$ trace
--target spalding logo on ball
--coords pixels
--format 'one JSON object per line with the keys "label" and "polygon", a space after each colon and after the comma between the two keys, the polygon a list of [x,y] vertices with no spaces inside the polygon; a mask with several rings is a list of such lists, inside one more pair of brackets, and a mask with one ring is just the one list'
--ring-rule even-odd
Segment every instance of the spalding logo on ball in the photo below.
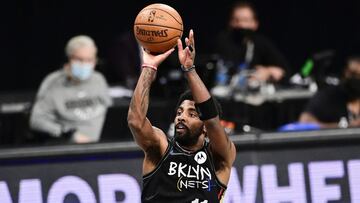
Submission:
{"label": "spalding logo on ball", "polygon": [[177,44],[177,39],[182,38],[183,29],[183,25],[181,17],[177,11],[173,8],[167,5],[163,4],[151,4],[140,11],[135,20],[134,25],[134,33],[137,40],[140,45],[146,49],[153,53],[163,53],[172,48]]}

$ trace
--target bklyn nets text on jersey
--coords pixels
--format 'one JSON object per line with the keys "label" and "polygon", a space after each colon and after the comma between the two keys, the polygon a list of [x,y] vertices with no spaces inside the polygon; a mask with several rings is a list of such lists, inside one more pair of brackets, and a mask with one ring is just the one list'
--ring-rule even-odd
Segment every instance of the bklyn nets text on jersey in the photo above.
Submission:
{"label": "bklyn nets text on jersey", "polygon": [[211,182],[212,176],[208,167],[204,167],[199,165],[193,166],[188,164],[182,163],[170,162],[169,171],[168,170],[168,175],[172,176],[176,176],[179,178],[177,182],[177,187],[179,191],[182,191],[183,189],[187,189],[191,188],[208,190],[210,191],[212,184]]}

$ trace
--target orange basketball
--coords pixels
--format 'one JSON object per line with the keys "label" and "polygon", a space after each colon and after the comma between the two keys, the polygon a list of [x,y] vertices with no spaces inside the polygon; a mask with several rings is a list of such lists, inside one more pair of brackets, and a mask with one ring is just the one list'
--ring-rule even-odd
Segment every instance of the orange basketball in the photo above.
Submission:
{"label": "orange basketball", "polygon": [[172,48],[177,44],[177,39],[181,38],[183,31],[183,25],[181,17],[177,11],[173,8],[167,5],[158,3],[156,4],[152,4],[142,9],[137,16],[134,23],[134,33],[138,43],[146,49],[153,53],[163,53]]}

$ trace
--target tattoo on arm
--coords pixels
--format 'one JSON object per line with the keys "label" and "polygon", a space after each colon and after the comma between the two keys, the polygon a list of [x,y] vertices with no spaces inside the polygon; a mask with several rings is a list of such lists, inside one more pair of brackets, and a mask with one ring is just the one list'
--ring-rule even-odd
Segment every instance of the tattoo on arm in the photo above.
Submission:
{"label": "tattoo on arm", "polygon": [[142,112],[147,112],[148,107],[149,103],[149,94],[152,81],[152,77],[154,76],[152,72],[148,71],[146,71],[144,75],[143,82],[144,80],[143,85],[141,95],[140,101],[141,99],[141,108]]}
{"label": "tattoo on arm", "polygon": [[[135,90],[135,91],[130,103],[130,108],[136,112],[138,112],[145,117],[148,109],[149,100],[149,96],[151,84],[155,75],[157,73],[151,70],[145,69],[142,73],[139,79],[139,83]],[[135,110],[138,109],[138,111]]]}

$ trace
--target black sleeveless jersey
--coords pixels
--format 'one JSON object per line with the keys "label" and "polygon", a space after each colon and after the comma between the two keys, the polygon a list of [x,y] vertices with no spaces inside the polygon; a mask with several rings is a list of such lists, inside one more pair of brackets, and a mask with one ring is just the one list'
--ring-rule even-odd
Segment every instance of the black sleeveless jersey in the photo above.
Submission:
{"label": "black sleeveless jersey", "polygon": [[192,203],[213,203],[220,202],[223,197],[226,187],[217,179],[212,158],[208,148],[209,146],[208,142],[205,142],[203,147],[199,150],[195,152],[188,152],[182,148],[172,139],[170,138],[168,147],[163,157],[154,171],[144,176],[143,177],[143,189],[141,198],[143,203]]}

